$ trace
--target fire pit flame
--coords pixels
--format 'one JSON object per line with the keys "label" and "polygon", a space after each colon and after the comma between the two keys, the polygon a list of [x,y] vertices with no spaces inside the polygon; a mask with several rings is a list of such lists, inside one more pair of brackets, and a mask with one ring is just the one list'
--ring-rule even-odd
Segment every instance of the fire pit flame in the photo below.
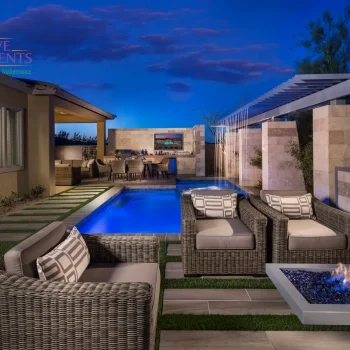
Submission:
{"label": "fire pit flame", "polygon": [[350,287],[350,266],[347,268],[344,264],[340,263],[339,262],[337,266],[332,272],[332,277],[333,279],[342,281],[343,285],[348,286]]}

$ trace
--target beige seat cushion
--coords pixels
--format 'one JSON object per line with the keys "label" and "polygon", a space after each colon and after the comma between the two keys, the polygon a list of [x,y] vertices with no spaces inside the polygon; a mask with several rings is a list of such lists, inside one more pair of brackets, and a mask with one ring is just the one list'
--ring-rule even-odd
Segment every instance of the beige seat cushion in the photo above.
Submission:
{"label": "beige seat cushion", "polygon": [[346,235],[340,232],[331,229],[314,220],[307,219],[303,220],[288,220],[288,233],[289,237],[288,248],[290,250],[306,250],[329,249],[346,249],[347,241]]}
{"label": "beige seat cushion", "polygon": [[266,196],[266,194],[274,195],[282,197],[291,196],[299,196],[306,195],[307,193],[307,191],[303,190],[261,190],[260,193],[260,198],[266,203],[267,203]]}
{"label": "beige seat cushion", "polygon": [[255,236],[244,224],[240,219],[205,219],[203,220],[197,220],[196,248],[199,249],[254,249],[255,243]]}

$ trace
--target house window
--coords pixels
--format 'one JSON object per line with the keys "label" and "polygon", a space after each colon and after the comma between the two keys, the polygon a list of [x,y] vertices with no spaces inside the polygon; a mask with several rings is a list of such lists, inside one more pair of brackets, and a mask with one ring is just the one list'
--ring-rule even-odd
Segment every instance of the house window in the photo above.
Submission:
{"label": "house window", "polygon": [[23,111],[0,106],[0,173],[3,172],[15,171],[23,169],[24,164],[23,157]]}

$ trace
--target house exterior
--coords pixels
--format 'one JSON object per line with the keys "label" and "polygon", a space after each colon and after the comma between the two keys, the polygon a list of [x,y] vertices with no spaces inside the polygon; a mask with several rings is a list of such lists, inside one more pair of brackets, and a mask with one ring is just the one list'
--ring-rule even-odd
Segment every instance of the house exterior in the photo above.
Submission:
{"label": "house exterior", "polygon": [[6,196],[14,192],[21,194],[26,192],[34,186],[39,184],[45,186],[47,196],[55,193],[55,140],[54,135],[55,123],[97,123],[97,157],[102,159],[105,154],[106,121],[117,117],[69,93],[58,86],[50,83],[23,79],[17,79],[0,73],[0,197]]}

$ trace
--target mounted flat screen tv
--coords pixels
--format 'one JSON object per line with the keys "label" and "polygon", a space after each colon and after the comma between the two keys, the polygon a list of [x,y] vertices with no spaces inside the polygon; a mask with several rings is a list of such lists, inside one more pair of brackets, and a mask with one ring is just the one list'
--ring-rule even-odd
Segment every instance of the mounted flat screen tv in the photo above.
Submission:
{"label": "mounted flat screen tv", "polygon": [[183,134],[177,133],[165,133],[163,134],[154,134],[154,150],[182,150],[183,148]]}

